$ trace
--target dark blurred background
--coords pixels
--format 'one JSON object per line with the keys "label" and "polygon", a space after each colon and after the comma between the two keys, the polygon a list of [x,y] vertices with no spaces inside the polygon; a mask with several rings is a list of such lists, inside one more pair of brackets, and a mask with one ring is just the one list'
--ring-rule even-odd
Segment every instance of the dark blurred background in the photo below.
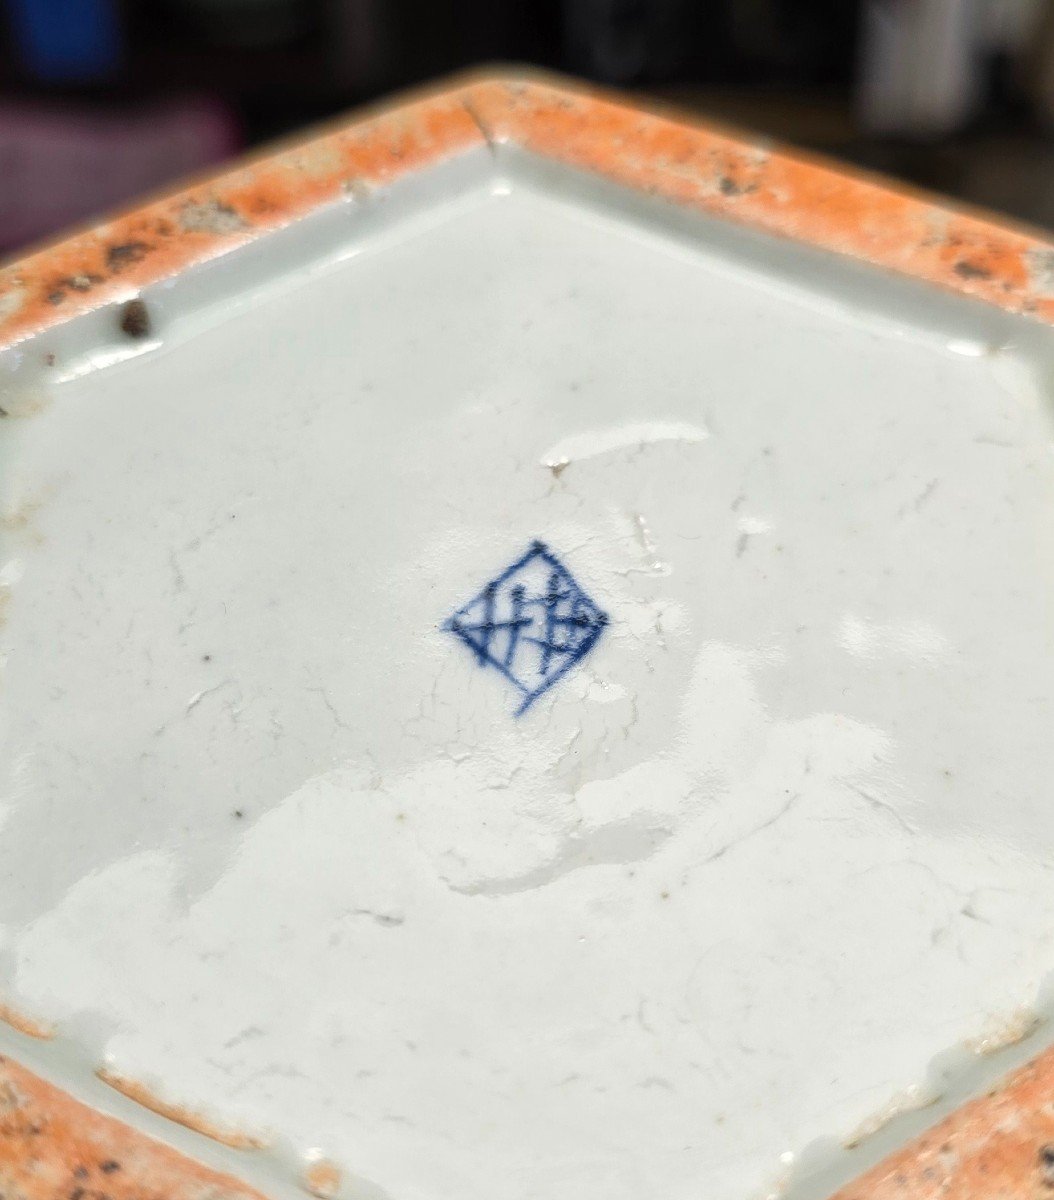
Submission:
{"label": "dark blurred background", "polygon": [[623,88],[864,165],[1054,229],[1054,0],[451,0],[0,0],[0,253],[10,255],[24,245],[248,148],[359,103],[457,69],[496,62],[531,63]]}

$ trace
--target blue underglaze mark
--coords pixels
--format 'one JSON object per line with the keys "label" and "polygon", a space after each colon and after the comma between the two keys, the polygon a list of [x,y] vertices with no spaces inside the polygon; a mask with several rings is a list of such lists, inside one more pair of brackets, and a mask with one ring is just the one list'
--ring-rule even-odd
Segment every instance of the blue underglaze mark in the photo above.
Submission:
{"label": "blue underglaze mark", "polygon": [[515,715],[520,715],[591,650],[609,619],[544,543],[535,540],[525,554],[506,569],[446,621],[443,627],[456,635],[469,647],[481,667],[493,667],[514,685],[523,697]]}

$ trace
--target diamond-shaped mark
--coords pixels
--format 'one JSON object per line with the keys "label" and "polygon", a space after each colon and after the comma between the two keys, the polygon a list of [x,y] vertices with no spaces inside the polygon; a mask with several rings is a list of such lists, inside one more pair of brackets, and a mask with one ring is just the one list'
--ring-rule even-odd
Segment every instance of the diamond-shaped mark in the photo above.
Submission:
{"label": "diamond-shaped mark", "polygon": [[519,714],[587,654],[609,620],[550,549],[536,540],[525,554],[485,586],[476,597],[452,615],[445,627],[458,636],[473,652],[479,664],[499,670],[522,694]]}

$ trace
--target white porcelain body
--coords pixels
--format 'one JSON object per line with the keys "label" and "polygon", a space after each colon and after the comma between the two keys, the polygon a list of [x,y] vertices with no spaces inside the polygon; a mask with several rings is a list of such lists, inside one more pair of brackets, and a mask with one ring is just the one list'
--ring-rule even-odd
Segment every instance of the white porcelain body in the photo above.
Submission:
{"label": "white porcelain body", "polygon": [[[1028,325],[734,230],[633,203],[550,169],[477,157],[336,212],[150,293],[157,339],[132,356],[102,315],[39,338],[11,357],[4,443],[4,794],[0,902],[5,990],[23,1010],[53,1021],[84,1067],[102,1064],[211,1119],[342,1166],[347,1196],[458,1200],[734,1200],[775,1190],[797,1154],[819,1139],[842,1139],[923,1098],[934,1055],[1022,1030],[1052,961],[1054,470],[1043,336]],[[610,619],[602,639],[519,718],[508,680],[477,662],[443,622],[536,539],[543,539]]]}

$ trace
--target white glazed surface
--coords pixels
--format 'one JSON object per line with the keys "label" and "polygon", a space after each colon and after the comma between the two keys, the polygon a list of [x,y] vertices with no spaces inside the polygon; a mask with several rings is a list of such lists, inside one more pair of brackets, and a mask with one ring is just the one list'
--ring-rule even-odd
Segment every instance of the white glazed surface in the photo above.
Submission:
{"label": "white glazed surface", "polygon": [[[349,1195],[407,1200],[734,1200],[771,1191],[794,1156],[818,1137],[850,1136],[896,1106],[913,1103],[934,1053],[1011,1029],[1051,966],[1054,925],[1051,704],[1054,462],[1047,405],[1023,364],[998,348],[924,335],[730,267],[683,240],[518,184],[475,193],[426,222],[408,222],[210,328],[52,387],[38,413],[6,425],[5,781],[0,906],[9,992],[23,1008],[70,1031],[98,1029],[107,1066],[229,1126],[327,1156],[358,1181]],[[508,682],[478,664],[442,623],[537,537],[547,542],[611,619],[592,653],[520,718]]]}

